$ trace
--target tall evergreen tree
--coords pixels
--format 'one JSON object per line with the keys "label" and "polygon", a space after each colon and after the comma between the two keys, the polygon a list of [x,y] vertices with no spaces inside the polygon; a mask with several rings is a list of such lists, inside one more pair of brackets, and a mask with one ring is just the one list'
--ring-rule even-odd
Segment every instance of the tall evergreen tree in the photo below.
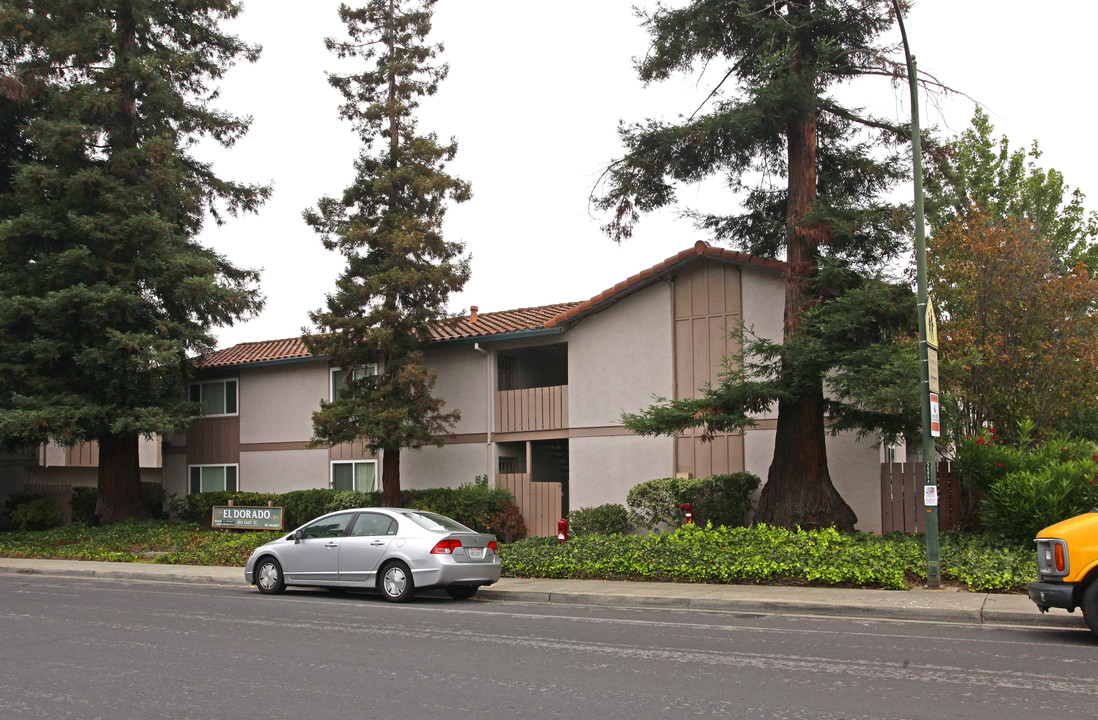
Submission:
{"label": "tall evergreen tree", "polygon": [[[314,443],[325,445],[360,441],[370,452],[381,452],[384,503],[393,507],[400,504],[400,450],[414,444],[437,443],[459,417],[458,412],[443,412],[444,401],[432,395],[436,374],[423,366],[423,348],[430,338],[430,326],[444,318],[449,294],[460,290],[470,275],[462,244],[444,240],[441,230],[447,201],[462,202],[470,197],[470,185],[444,171],[458,149],[455,141],[441,145],[434,134],[418,134],[415,113],[421,99],[434,93],[447,72],[446,64],[432,64],[442,47],[427,43],[435,0],[371,0],[358,9],[341,4],[339,14],[347,29],[348,40],[326,42],[339,58],[360,58],[367,66],[358,73],[329,75],[330,83],[345,97],[339,113],[353,124],[362,143],[355,180],[339,198],[322,197],[316,208],[304,212],[305,219],[322,237],[325,248],[343,253],[348,263],[324,309],[310,315],[319,332],[304,335],[311,352],[327,356],[344,371],[346,388],[314,414]],[[365,371],[375,364],[380,368],[376,376]]]}
{"label": "tall evergreen tree", "polygon": [[97,441],[100,453],[97,514],[104,523],[148,513],[140,499],[139,437],[176,432],[200,411],[186,396],[192,355],[213,349],[212,331],[260,308],[256,272],[239,269],[195,240],[208,211],[220,222],[222,212],[252,211],[267,197],[268,188],[224,181],[192,153],[195,141],[208,137],[228,147],[247,130],[248,122],[212,108],[217,92],[212,86],[239,57],[253,62],[260,50],[218,30],[220,21],[237,16],[240,4],[231,0],[155,3],[132,0],[9,0],[0,7],[0,37],[6,37],[0,86],[17,119],[17,136],[5,135],[6,176],[0,191],[0,442],[7,446]]}
{"label": "tall evergreen tree", "polygon": [[674,123],[655,121],[624,126],[621,131],[627,154],[609,167],[597,205],[612,214],[606,231],[617,241],[628,238],[640,214],[675,203],[676,186],[719,174],[741,198],[742,213],[728,216],[694,215],[720,241],[727,241],[757,255],[787,260],[783,349],[777,377],[746,378],[733,373],[725,377],[726,398],[660,427],[637,425],[639,431],[671,434],[695,425],[730,430],[750,424],[750,412],[776,399],[778,411],[774,456],[755,516],[760,521],[785,526],[853,528],[857,517],[833,487],[826,463],[824,377],[834,369],[829,361],[813,355],[813,323],[806,324],[807,313],[843,287],[818,281],[823,260],[844,272],[865,269],[895,256],[901,247],[898,216],[881,196],[906,171],[895,148],[899,128],[842,103],[832,92],[838,85],[867,75],[902,76],[903,70],[890,59],[895,48],[882,46],[878,37],[895,22],[890,0],[694,0],[675,10],[661,6],[643,17],[653,45],[637,67],[644,82],[662,81],[675,73],[714,68],[724,76],[695,113]]}

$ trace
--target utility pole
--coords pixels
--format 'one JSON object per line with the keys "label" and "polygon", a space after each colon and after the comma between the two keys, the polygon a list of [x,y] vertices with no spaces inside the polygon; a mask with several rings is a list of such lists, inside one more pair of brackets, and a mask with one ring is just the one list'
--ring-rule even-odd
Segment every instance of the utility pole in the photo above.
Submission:
{"label": "utility pole", "polygon": [[915,57],[911,54],[898,0],[893,0],[905,51],[911,100],[914,190],[915,232],[915,250],[917,269],[917,304],[919,320],[919,347],[922,412],[924,475],[924,493],[927,569],[927,586],[933,588],[940,588],[941,578],[936,446],[934,438],[939,434],[937,364],[937,334],[933,311],[928,300],[923,197],[921,146],[921,135],[919,119],[917,68]]}

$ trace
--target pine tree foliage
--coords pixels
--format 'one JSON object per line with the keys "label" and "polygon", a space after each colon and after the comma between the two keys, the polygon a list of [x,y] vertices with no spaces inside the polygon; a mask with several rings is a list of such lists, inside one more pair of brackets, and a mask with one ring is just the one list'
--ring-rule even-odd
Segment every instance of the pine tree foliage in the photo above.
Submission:
{"label": "pine tree foliage", "polygon": [[[437,443],[459,417],[458,412],[444,412],[444,401],[432,395],[436,374],[423,366],[423,347],[431,340],[430,327],[444,318],[449,294],[461,290],[470,275],[462,244],[445,240],[440,229],[448,202],[463,202],[472,195],[468,184],[444,171],[457,152],[456,142],[440,143],[435,134],[419,134],[415,114],[421,99],[434,94],[448,67],[435,61],[442,47],[427,42],[435,0],[372,0],[361,7],[340,6],[340,16],[347,28],[347,40],[327,40],[327,45],[339,58],[363,63],[364,67],[356,73],[330,75],[330,83],[344,96],[339,115],[352,123],[362,144],[353,184],[338,198],[324,197],[303,216],[320,235],[326,248],[343,253],[348,263],[323,309],[310,314],[317,332],[306,331],[305,341],[312,352],[326,356],[345,372],[348,387],[314,414],[314,443],[328,445],[354,441],[383,456],[382,482],[386,504],[399,505],[401,449],[415,444]],[[378,364],[378,375],[366,375],[365,368]]]}
{"label": "pine tree foliage", "polygon": [[[818,280],[824,263],[847,274],[875,269],[902,250],[904,211],[889,204],[885,192],[908,174],[899,144],[906,140],[904,128],[842,103],[836,91],[845,83],[864,76],[903,77],[905,70],[892,59],[896,49],[879,40],[896,23],[890,0],[694,0],[674,9],[661,5],[643,17],[653,43],[637,68],[645,83],[703,70],[702,78],[721,78],[694,113],[675,122],[657,121],[622,126],[620,132],[626,154],[608,168],[594,204],[611,214],[605,229],[616,242],[628,238],[642,214],[674,204],[679,186],[720,176],[739,203],[740,212],[725,215],[694,213],[695,220],[717,239],[754,254],[788,261],[783,348],[754,347],[768,360],[764,375],[750,374],[750,363],[725,376],[719,389],[722,395],[703,412],[685,413],[642,431],[672,434],[697,425],[736,429],[768,398],[778,401],[778,417],[774,458],[755,518],[779,526],[854,526],[856,516],[835,490],[826,467],[825,415],[837,407],[824,397],[824,379],[838,368],[840,356],[815,354],[827,341],[820,308],[833,305],[829,292],[859,286],[848,281],[839,286]],[[850,323],[845,343],[861,342],[859,323]],[[896,423],[866,415],[870,427]],[[851,411],[859,405],[849,396]]]}
{"label": "pine tree foliage", "polygon": [[193,153],[195,142],[207,138],[228,147],[247,130],[248,121],[215,109],[216,82],[237,59],[256,60],[259,50],[218,29],[219,22],[237,16],[240,4],[226,0],[196,0],[186,3],[149,3],[132,0],[11,0],[0,6],[2,116],[0,126],[3,161],[0,203],[0,438],[6,446],[31,446],[49,440],[67,443],[98,441],[100,452],[98,513],[103,523],[146,513],[139,496],[138,437],[176,432],[199,412],[185,392],[193,355],[213,349],[212,331],[260,308],[256,272],[240,269],[194,239],[209,212],[218,221],[224,212],[252,211],[268,196],[268,188],[225,181]]}

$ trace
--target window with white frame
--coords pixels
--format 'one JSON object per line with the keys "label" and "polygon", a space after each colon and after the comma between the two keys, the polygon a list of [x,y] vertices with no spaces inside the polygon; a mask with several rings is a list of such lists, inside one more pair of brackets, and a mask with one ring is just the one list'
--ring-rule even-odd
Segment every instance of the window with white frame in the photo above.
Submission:
{"label": "window with white frame", "polygon": [[[333,402],[337,400],[341,391],[347,390],[347,371],[343,369],[333,368],[331,372],[330,398]],[[356,367],[353,372],[353,376],[357,382],[366,377],[377,376],[377,364],[370,364],[368,365]]]}
{"label": "window with white frame", "polygon": [[371,492],[377,490],[377,460],[362,460],[360,461],[333,461],[331,468],[331,487],[336,490],[350,490],[362,492]]}
{"label": "window with white frame", "polygon": [[237,389],[238,384],[236,379],[226,379],[191,383],[189,397],[191,401],[201,403],[203,416],[229,416],[238,414]]}
{"label": "window with white frame", "polygon": [[195,494],[201,492],[225,491],[234,492],[238,490],[238,465],[194,465],[189,467],[189,494]]}

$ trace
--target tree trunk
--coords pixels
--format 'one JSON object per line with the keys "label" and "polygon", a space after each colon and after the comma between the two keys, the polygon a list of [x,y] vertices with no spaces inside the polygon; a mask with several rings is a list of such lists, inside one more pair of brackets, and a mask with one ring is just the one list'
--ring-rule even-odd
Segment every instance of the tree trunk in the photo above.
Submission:
{"label": "tree trunk", "polygon": [[400,448],[384,450],[382,454],[382,473],[383,505],[387,507],[401,507],[400,460]]}
{"label": "tree trunk", "polygon": [[[857,516],[835,489],[828,471],[825,439],[823,377],[812,390],[793,399],[779,402],[774,458],[754,516],[756,521],[783,527],[816,528],[834,526],[842,530],[853,531]],[[816,151],[817,147],[817,123],[814,112],[807,117],[791,121],[788,130],[788,235],[787,250],[788,274],[785,287],[784,337],[788,339],[800,329],[802,312],[814,301],[806,284],[816,270],[819,241],[827,234],[824,230],[800,225],[817,195]],[[783,364],[783,374],[788,375],[792,369]]]}
{"label": "tree trunk", "polygon": [[140,469],[138,451],[139,434],[135,433],[122,433],[99,438],[99,458],[97,504],[95,513],[102,525],[110,524],[127,519],[149,519],[150,513],[141,495]]}

